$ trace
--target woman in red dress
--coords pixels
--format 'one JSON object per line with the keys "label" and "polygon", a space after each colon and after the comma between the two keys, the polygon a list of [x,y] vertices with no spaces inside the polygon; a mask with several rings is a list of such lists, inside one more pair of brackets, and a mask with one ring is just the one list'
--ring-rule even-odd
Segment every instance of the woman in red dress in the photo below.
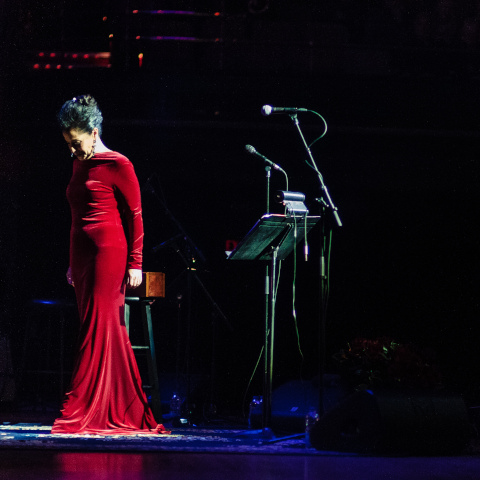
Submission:
{"label": "woman in red dress", "polygon": [[142,282],[143,227],[140,190],[132,163],[124,156],[107,148],[101,140],[102,115],[93,96],[85,95],[65,102],[58,115],[60,127],[73,159],[73,172],[67,191],[72,217],[70,236],[70,265],[66,278],[75,288],[80,320],[79,344],[71,384],[63,405],[62,414],[54,423],[51,433],[112,434],[167,433],[162,425],[157,424],[149,407],[144,393],[138,369],[124,321],[125,286],[136,287]]}

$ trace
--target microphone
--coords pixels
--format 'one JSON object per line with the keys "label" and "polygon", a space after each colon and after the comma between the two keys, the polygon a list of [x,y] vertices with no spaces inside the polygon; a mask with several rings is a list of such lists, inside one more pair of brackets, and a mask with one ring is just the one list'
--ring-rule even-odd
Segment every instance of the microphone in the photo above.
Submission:
{"label": "microphone", "polygon": [[302,108],[295,108],[277,107],[273,107],[269,105],[264,105],[261,110],[262,115],[267,116],[268,116],[275,113],[288,113],[286,114],[301,112],[308,112],[308,109]]}
{"label": "microphone", "polygon": [[278,165],[271,161],[263,155],[256,151],[256,149],[251,145],[246,145],[245,148],[247,151],[249,153],[257,156],[264,160],[267,163],[273,167],[273,168],[282,172],[286,175],[286,172]]}

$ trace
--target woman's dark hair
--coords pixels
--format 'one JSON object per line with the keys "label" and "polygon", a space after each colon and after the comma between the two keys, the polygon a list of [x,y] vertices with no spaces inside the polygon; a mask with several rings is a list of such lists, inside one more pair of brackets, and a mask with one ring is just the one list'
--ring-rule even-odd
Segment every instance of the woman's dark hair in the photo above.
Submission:
{"label": "woman's dark hair", "polygon": [[79,96],[65,102],[62,107],[57,116],[58,122],[62,131],[66,131],[72,129],[77,129],[84,132],[91,133],[94,128],[98,128],[100,136],[102,132],[102,127],[103,117],[95,99],[90,95]]}

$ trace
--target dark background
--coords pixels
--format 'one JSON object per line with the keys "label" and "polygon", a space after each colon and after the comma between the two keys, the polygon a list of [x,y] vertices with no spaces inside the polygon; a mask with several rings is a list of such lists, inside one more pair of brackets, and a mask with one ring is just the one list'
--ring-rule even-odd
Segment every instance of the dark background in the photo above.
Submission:
{"label": "dark background", "polygon": [[[225,242],[242,238],[265,212],[266,180],[262,161],[244,152],[247,143],[288,171],[291,190],[305,192],[310,213],[317,214],[318,180],[305,161],[306,154],[294,124],[287,115],[261,116],[261,105],[301,107],[320,113],[328,122],[328,133],[311,148],[344,224],[333,232],[326,351],[328,371],[335,371],[330,357],[358,336],[373,339],[383,335],[434,352],[447,387],[460,392],[474,405],[479,399],[479,249],[478,234],[479,192],[479,20],[476,2],[353,1],[329,2],[238,1],[233,9],[227,2],[75,2],[74,8],[66,2],[8,1],[1,6],[0,165],[0,271],[1,333],[10,339],[18,393],[25,391],[30,364],[56,362],[55,311],[31,303],[33,299],[73,300],[73,292],[65,281],[68,258],[69,209],[64,196],[72,165],[54,117],[65,100],[88,92],[97,99],[104,115],[103,142],[132,159],[144,194],[145,270],[166,272],[167,297],[153,305],[160,370],[165,379],[176,372],[192,377],[202,399],[212,396],[221,410],[240,409],[246,396],[261,392],[262,368],[245,394],[264,340],[264,263],[225,260]],[[296,296],[301,357],[292,316],[293,257],[289,257],[282,266],[276,325],[274,387],[289,380],[314,377],[318,371],[319,280],[318,269],[319,228],[309,238],[312,250],[308,264],[298,254]],[[154,254],[151,248],[178,234],[180,225],[207,261],[198,260],[196,273],[208,296],[193,277],[191,290],[182,258],[169,246]],[[188,10],[223,13],[217,17],[126,14],[136,8]],[[298,120],[309,143],[323,133],[323,122],[312,113],[301,113]],[[93,62],[63,58],[64,53],[110,52],[109,69]],[[75,312],[67,309],[66,366],[75,329]],[[272,172],[272,192],[285,187],[283,174]],[[57,390],[54,379],[43,382],[44,395]],[[150,35],[176,36],[172,40],[154,41],[143,38]],[[178,36],[209,41],[179,41]],[[138,64],[138,53],[144,53],[142,68]],[[281,212],[272,199],[271,210]],[[184,296],[179,310],[177,294]]]}

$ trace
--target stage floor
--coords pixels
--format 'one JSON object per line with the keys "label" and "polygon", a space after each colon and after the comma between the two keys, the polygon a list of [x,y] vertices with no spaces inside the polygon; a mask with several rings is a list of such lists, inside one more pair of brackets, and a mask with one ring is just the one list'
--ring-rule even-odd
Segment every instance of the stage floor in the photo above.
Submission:
{"label": "stage floor", "polygon": [[303,437],[294,435],[269,439],[259,431],[244,430],[237,425],[229,426],[224,422],[200,426],[172,427],[172,435],[107,436],[81,435],[50,435],[51,422],[46,418],[35,423],[31,414],[20,422],[18,417],[5,422],[5,415],[0,422],[0,480],[92,479],[96,480],[151,479],[272,479],[302,479],[395,480],[399,479],[420,480],[436,479],[445,480],[478,480],[480,476],[480,453],[473,443],[462,455],[448,456],[379,456],[319,450],[307,446]]}
{"label": "stage floor", "polygon": [[25,448],[14,450],[0,450],[0,479],[5,480],[55,480],[59,479],[130,480],[156,479],[237,480],[243,479],[330,480],[479,480],[480,458],[468,456],[456,457],[429,458],[410,457],[406,458],[346,456],[324,454],[314,455],[278,455],[240,453],[236,454],[217,453],[121,452],[73,452],[32,450]]}

